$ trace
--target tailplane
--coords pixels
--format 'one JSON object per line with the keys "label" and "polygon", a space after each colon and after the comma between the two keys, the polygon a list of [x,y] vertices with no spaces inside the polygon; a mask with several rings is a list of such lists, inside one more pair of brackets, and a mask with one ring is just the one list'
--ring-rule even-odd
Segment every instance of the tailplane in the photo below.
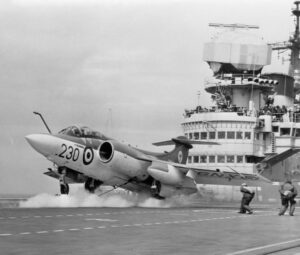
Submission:
{"label": "tailplane", "polygon": [[197,140],[190,140],[188,139],[184,136],[178,136],[178,137],[165,141],[153,143],[153,145],[158,146],[175,145],[175,148],[171,151],[159,157],[161,160],[170,161],[176,163],[182,164],[186,164],[188,156],[188,153],[191,148],[193,148],[193,144],[211,145],[213,144],[215,145],[219,143],[205,141]]}

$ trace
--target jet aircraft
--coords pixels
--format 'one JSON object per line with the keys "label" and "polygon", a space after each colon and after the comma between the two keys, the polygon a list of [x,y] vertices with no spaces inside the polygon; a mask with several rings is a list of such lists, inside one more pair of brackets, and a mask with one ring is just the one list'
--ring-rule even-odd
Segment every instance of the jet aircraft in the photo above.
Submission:
{"label": "jet aircraft", "polygon": [[234,171],[222,172],[217,169],[215,171],[211,170],[192,167],[186,165],[189,150],[194,146],[191,144],[217,144],[213,142],[197,140],[189,140],[184,136],[180,136],[167,141],[154,143],[155,146],[175,145],[175,148],[169,152],[158,153],[141,150],[120,142],[88,127],[71,126],[63,129],[56,134],[53,135],[42,115],[37,112],[33,112],[41,117],[49,133],[27,135],[25,138],[36,151],[43,155],[50,161],[54,163],[54,168],[49,168],[45,174],[52,177],[60,180],[62,186],[61,193],[68,194],[69,190],[69,184],[74,183],[83,183],[86,190],[93,192],[101,185],[105,185],[117,187],[136,192],[145,193],[157,198],[163,198],[171,196],[175,194],[189,194],[197,192],[197,183],[229,185],[239,185],[243,182],[247,181],[248,183],[260,181],[269,181],[257,174],[244,174]]}

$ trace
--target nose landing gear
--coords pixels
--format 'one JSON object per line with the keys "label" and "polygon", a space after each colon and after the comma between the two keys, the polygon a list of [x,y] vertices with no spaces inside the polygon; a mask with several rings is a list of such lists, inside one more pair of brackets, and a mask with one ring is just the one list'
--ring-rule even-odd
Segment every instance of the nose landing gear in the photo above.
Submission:
{"label": "nose landing gear", "polygon": [[59,179],[60,189],[60,193],[63,194],[69,194],[69,186],[66,181],[65,179],[66,175],[66,169],[62,169],[60,175]]}

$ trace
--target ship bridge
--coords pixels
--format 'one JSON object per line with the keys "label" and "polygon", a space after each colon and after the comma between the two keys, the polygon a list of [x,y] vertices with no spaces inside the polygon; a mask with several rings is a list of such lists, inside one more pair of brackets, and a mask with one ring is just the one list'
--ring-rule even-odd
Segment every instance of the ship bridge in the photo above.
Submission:
{"label": "ship bridge", "polygon": [[270,77],[261,75],[262,68],[266,65],[270,64],[272,50],[271,46],[264,42],[261,36],[252,31],[259,27],[253,25],[233,24],[221,24],[211,23],[210,26],[222,31],[217,33],[210,42],[204,44],[203,58],[209,65],[214,74],[213,78],[205,81],[205,90],[212,95],[212,99],[222,108],[225,106],[235,105],[237,107],[255,108],[257,110],[262,106],[263,102],[268,95],[273,93],[274,84],[279,82]]}
{"label": "ship bridge", "polygon": [[185,110],[184,119],[182,125],[185,135],[190,139],[216,141],[218,145],[195,146],[190,152],[187,163],[208,169],[225,171],[231,168],[244,173],[252,173],[257,171],[256,165],[268,155],[283,153],[291,148],[298,149],[300,145],[300,110],[294,107],[293,77],[283,74],[262,74],[263,66],[270,64],[272,48],[260,36],[252,32],[258,27],[238,24],[210,24],[213,28],[222,29],[222,33],[218,33],[211,42],[205,43],[203,57],[215,74],[204,82],[205,89],[211,96],[214,105],[208,108],[198,105],[193,110]]}

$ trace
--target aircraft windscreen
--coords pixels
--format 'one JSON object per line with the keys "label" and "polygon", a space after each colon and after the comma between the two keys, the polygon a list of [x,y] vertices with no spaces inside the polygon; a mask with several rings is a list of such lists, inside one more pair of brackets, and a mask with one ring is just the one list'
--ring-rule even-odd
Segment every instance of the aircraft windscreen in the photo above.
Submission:
{"label": "aircraft windscreen", "polygon": [[101,133],[97,131],[95,131],[91,129],[88,127],[81,127],[82,136],[84,137],[98,139],[107,140],[108,138],[104,135]]}
{"label": "aircraft windscreen", "polygon": [[76,137],[89,138],[105,140],[108,140],[108,138],[100,132],[96,131],[93,130],[88,127],[84,127],[70,126],[60,131],[59,134],[62,134]]}
{"label": "aircraft windscreen", "polygon": [[59,134],[69,135],[70,136],[81,137],[82,135],[81,136],[81,131],[78,127],[74,126],[69,126],[71,127],[68,127],[60,131]]}

